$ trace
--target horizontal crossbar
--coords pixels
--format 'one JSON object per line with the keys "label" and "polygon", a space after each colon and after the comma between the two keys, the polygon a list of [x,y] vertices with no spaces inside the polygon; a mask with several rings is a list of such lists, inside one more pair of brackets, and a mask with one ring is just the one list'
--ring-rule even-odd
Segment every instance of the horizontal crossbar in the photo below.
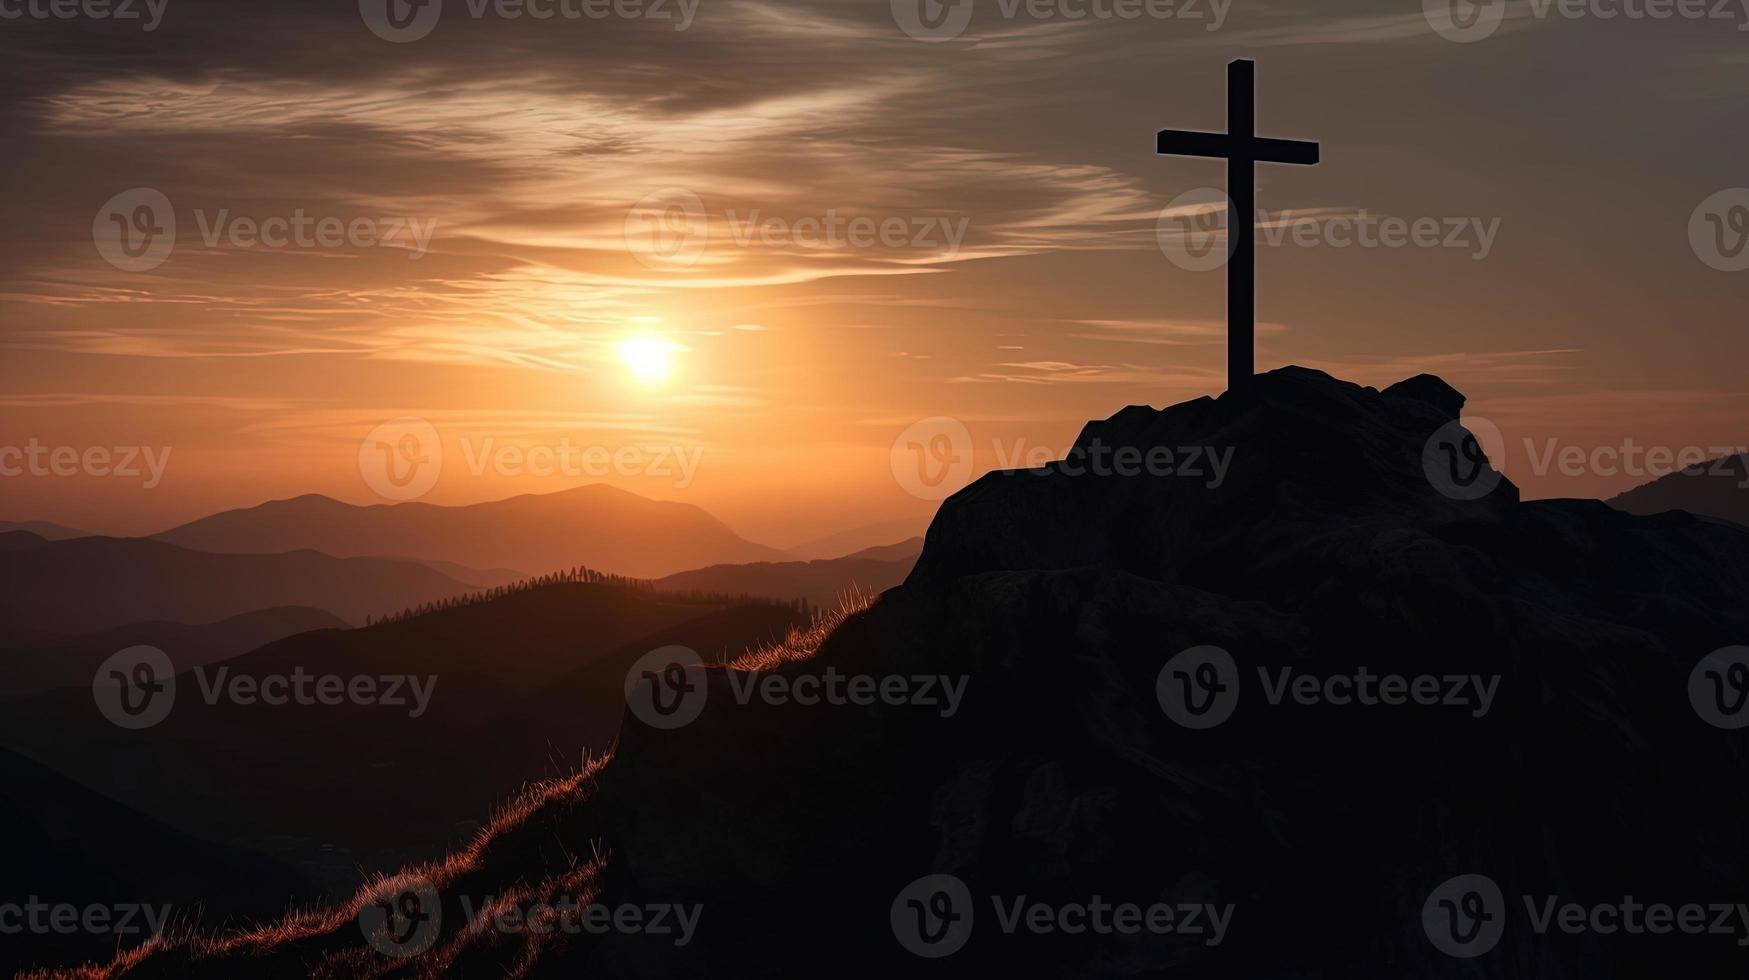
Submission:
{"label": "horizontal crossbar", "polygon": [[[1175,130],[1160,130],[1157,135],[1157,153],[1162,154],[1225,158],[1229,156],[1232,140],[1230,134]],[[1285,163],[1311,165],[1319,162],[1319,143],[1310,141],[1257,137],[1250,140],[1250,158],[1259,162]]]}

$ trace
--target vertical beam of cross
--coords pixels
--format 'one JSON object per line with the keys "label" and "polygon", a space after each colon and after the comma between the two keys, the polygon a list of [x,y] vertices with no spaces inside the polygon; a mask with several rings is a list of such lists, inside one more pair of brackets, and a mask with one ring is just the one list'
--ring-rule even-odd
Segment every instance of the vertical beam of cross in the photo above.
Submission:
{"label": "vertical beam of cross", "polygon": [[1229,391],[1248,394],[1254,386],[1255,354],[1255,162],[1266,162],[1311,165],[1318,163],[1318,144],[1314,142],[1255,137],[1255,62],[1239,58],[1228,65],[1228,132],[1224,134],[1162,129],[1157,135],[1157,154],[1223,157],[1227,160],[1228,234],[1227,286]]}
{"label": "vertical beam of cross", "polygon": [[1228,353],[1229,390],[1249,390],[1255,371],[1255,163],[1252,144],[1256,134],[1255,117],[1255,62],[1237,59],[1228,65],[1228,119],[1226,192],[1228,196],[1227,234],[1230,242],[1226,275],[1229,326]]}

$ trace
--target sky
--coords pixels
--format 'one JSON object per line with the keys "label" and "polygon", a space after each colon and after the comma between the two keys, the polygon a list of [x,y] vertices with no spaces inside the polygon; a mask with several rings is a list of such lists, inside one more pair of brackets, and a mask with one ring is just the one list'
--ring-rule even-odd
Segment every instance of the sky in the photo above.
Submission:
{"label": "sky", "polygon": [[[1503,434],[1505,472],[1531,496],[1609,496],[1662,472],[1641,450],[1733,452],[1749,441],[1748,336],[1749,236],[1749,0],[1537,0],[1265,3],[1242,0],[683,0],[277,0],[0,0],[5,252],[0,268],[0,520],[44,519],[111,534],[151,533],[217,510],[313,492],[355,502],[465,503],[604,480],[648,496],[698,503],[750,538],[783,546],[859,524],[926,521],[943,489],[906,477],[905,454],[948,431],[976,472],[1068,447],[1083,423],[1134,403],[1162,406],[1224,390],[1224,274],[1187,259],[1196,201],[1225,181],[1220,161],[1154,155],[1156,129],[1225,129],[1225,63],[1257,59],[1259,133],[1321,142],[1319,166],[1259,166],[1258,369],[1298,363],[1378,387],[1426,370],[1446,378]],[[382,478],[397,457],[425,479]]]}

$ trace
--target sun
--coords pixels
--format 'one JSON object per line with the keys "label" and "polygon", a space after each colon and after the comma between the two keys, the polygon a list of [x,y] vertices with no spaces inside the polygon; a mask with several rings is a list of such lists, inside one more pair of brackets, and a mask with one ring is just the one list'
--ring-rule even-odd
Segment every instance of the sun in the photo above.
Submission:
{"label": "sun", "polygon": [[621,342],[616,349],[635,382],[646,385],[655,385],[666,381],[672,373],[674,356],[679,347],[673,343],[646,336],[636,336]]}

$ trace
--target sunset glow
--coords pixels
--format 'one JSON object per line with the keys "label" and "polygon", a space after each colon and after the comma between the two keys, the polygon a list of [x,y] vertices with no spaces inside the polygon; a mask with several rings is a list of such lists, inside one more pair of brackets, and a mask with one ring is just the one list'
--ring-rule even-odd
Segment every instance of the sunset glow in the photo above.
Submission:
{"label": "sunset glow", "polygon": [[677,346],[666,341],[644,336],[637,336],[621,342],[618,346],[619,355],[634,380],[641,384],[653,386],[666,382],[672,373]]}
{"label": "sunset glow", "polygon": [[[14,76],[10,246],[0,291],[4,443],[173,449],[160,485],[80,477],[11,481],[3,518],[50,519],[105,533],[151,533],[212,511],[310,491],[364,504],[382,500],[356,472],[358,440],[383,421],[410,415],[432,424],[452,459],[479,446],[679,446],[700,457],[695,480],[603,477],[643,496],[697,503],[742,532],[778,545],[868,522],[926,522],[935,505],[904,490],[888,468],[894,440],[920,417],[950,416],[970,431],[975,473],[1034,452],[1060,453],[1087,420],[1224,389],[1224,276],[1174,265],[1159,227],[1183,196],[1223,185],[1219,162],[1153,154],[1156,128],[1219,130],[1224,118],[1223,66],[1236,51],[1269,53],[1263,131],[1321,140],[1329,166],[1271,168],[1259,180],[1257,369],[1298,363],[1377,387],[1426,370],[1445,377],[1508,436],[1507,470],[1530,496],[1614,494],[1647,475],[1534,471],[1526,446],[1730,446],[1749,425],[1749,399],[1735,375],[1743,281],[1698,262],[1683,231],[1699,201],[1739,180],[1741,35],[1731,30],[1652,37],[1600,21],[1569,25],[1512,17],[1486,45],[1450,44],[1411,11],[1232,11],[1220,26],[1169,20],[1006,20],[981,9],[958,39],[927,44],[906,35],[887,4],[748,3],[668,22],[445,18],[417,43],[389,44],[348,8],[195,16],[128,58],[86,56],[79,44],[13,54]],[[582,483],[450,464],[424,500],[452,505]],[[105,261],[92,230],[136,234],[140,189],[158,192],[174,211],[145,258]],[[1508,164],[1530,158],[1633,186],[1604,209],[1547,193],[1549,174]],[[1594,94],[1596,51],[1668,65],[1669,87]],[[1382,217],[1434,221],[1433,247],[1377,245]],[[1623,116],[1657,118],[1668,136],[1587,150]],[[1516,65],[1553,81],[1521,92],[1504,118],[1498,88]],[[1673,173],[1660,145],[1720,146]],[[1480,51],[1496,69],[1471,88],[1449,82]],[[1383,119],[1438,120],[1427,140],[1379,125]],[[263,38],[274,39],[273,57],[243,58]]]}

